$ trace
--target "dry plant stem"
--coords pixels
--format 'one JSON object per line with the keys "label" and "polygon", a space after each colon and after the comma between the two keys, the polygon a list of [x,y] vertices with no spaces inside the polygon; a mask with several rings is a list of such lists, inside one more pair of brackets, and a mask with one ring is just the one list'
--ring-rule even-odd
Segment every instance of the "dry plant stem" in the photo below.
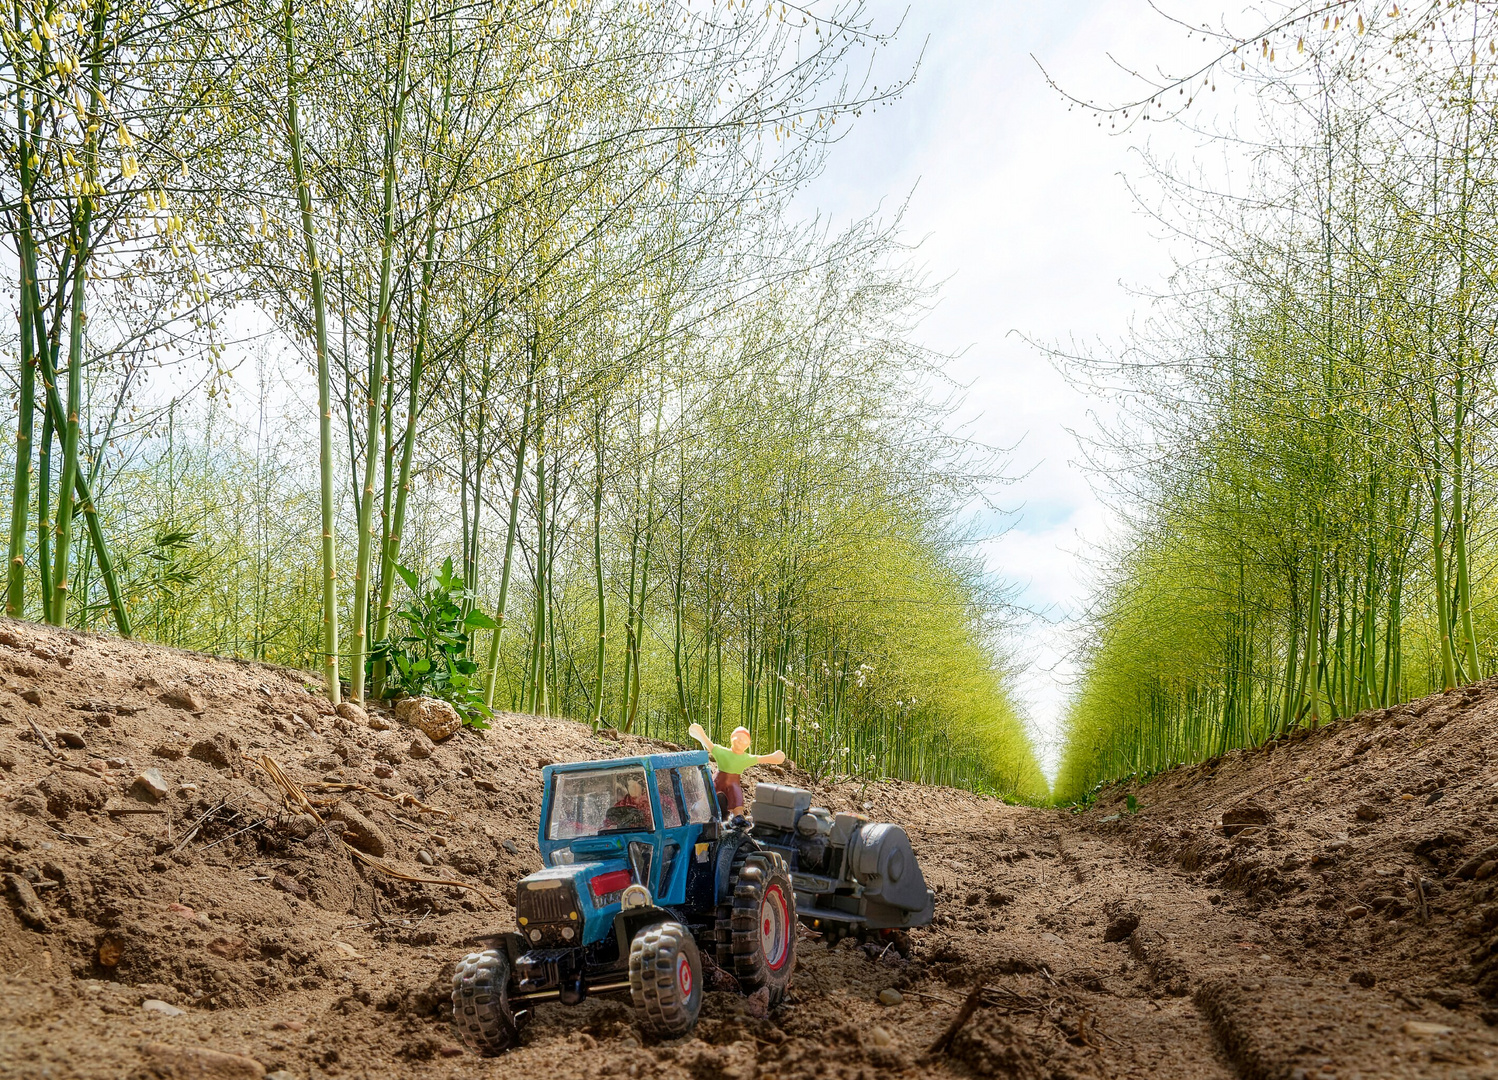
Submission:
{"label": "dry plant stem", "polygon": [[973,987],[952,1021],[939,1037],[928,1047],[927,1054],[933,1056],[948,1050],[953,1040],[971,1018],[981,1004],[986,989],[981,983]]}
{"label": "dry plant stem", "polygon": [[28,718],[28,723],[34,733],[48,751],[54,758],[61,759],[65,759],[65,755],[58,750],[47,735],[42,731],[35,721]]}
{"label": "dry plant stem", "polygon": [[[504,910],[483,888],[456,879],[439,879],[410,875],[398,870],[386,863],[351,846],[339,836],[338,841],[351,857],[391,877],[408,882],[453,887],[473,892],[489,906],[495,910]],[[246,757],[264,770],[289,801],[309,814],[321,825],[326,824],[299,785],[287,775],[269,754],[257,759]]]}
{"label": "dry plant stem", "polygon": [[320,791],[356,791],[406,807],[412,807],[420,812],[440,815],[446,817],[452,817],[450,812],[427,805],[410,793],[404,792],[393,795],[361,784],[323,783],[308,785]]}
{"label": "dry plant stem", "polygon": [[174,853],[180,853],[195,836],[202,825],[208,818],[222,809],[227,805],[228,799],[222,799],[219,803],[203,813],[190,825],[182,841],[178,843],[174,849]]}

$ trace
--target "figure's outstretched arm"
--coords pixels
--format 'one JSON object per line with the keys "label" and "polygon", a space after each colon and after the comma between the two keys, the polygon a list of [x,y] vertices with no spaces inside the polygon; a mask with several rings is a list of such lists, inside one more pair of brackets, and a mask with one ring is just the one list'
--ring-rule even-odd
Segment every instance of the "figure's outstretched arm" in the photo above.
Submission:
{"label": "figure's outstretched arm", "polygon": [[700,744],[705,751],[712,753],[714,746],[699,723],[694,723],[689,726],[688,734]]}
{"label": "figure's outstretched arm", "polygon": [[786,759],[785,753],[781,750],[776,750],[769,754],[758,756],[756,760],[758,764],[776,765],[784,763]]}

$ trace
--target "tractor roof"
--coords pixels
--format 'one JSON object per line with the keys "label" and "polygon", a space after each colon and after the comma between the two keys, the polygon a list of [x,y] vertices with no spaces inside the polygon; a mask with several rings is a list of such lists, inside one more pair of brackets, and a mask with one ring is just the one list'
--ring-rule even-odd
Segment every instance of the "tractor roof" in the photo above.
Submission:
{"label": "tractor roof", "polygon": [[633,764],[649,767],[653,769],[663,769],[687,766],[700,766],[708,763],[709,755],[703,749],[668,753],[556,764],[547,766],[542,770],[544,778],[555,772],[569,772],[618,767]]}

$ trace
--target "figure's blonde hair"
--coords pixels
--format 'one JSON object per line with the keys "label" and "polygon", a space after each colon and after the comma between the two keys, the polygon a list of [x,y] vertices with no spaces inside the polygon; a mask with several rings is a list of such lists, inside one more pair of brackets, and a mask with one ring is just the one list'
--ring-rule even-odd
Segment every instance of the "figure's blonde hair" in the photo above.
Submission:
{"label": "figure's blonde hair", "polygon": [[738,726],[730,733],[730,742],[738,735],[742,733],[752,741],[752,734],[746,727]]}

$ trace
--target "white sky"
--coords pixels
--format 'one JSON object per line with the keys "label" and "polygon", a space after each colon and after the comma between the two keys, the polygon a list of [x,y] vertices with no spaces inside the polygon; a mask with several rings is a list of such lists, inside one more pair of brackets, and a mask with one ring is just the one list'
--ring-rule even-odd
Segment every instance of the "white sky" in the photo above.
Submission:
{"label": "white sky", "polygon": [[[984,548],[989,568],[1019,588],[1021,602],[1048,615],[1052,625],[1036,624],[1022,647],[1030,660],[1020,688],[1049,774],[1056,765],[1057,737],[1072,669],[1062,660],[1067,620],[1086,596],[1085,568],[1076,556],[1108,530],[1107,516],[1076,464],[1077,446],[1068,428],[1086,427],[1088,404],[1019,335],[1042,341],[1118,340],[1144,302],[1133,291],[1159,289],[1170,268],[1171,248],[1137,208],[1123,180],[1143,173],[1137,149],[1147,144],[1185,164],[1201,155],[1222,157],[1175,127],[1151,124],[1128,135],[1111,136],[1088,114],[1073,110],[1047,85],[1031,54],[1067,89],[1089,98],[1124,95],[1128,81],[1108,59],[1109,54],[1136,68],[1177,70],[1204,48],[1139,0],[1081,0],[1024,4],[1005,0],[890,0],[870,0],[872,12],[886,28],[905,18],[898,42],[876,69],[875,83],[885,86],[925,48],[920,73],[903,100],[863,116],[835,151],[828,172],[802,195],[805,214],[820,210],[840,222],[910,196],[907,238],[925,238],[921,253],[934,278],[947,280],[939,307],[920,332],[924,343],[947,351],[966,350],[954,373],[971,387],[967,399],[972,436],[990,444],[1018,444],[1012,471],[1028,475],[998,496],[1020,512],[1010,532]],[[1222,5],[1166,0],[1166,10],[1195,22],[1220,24]]]}

